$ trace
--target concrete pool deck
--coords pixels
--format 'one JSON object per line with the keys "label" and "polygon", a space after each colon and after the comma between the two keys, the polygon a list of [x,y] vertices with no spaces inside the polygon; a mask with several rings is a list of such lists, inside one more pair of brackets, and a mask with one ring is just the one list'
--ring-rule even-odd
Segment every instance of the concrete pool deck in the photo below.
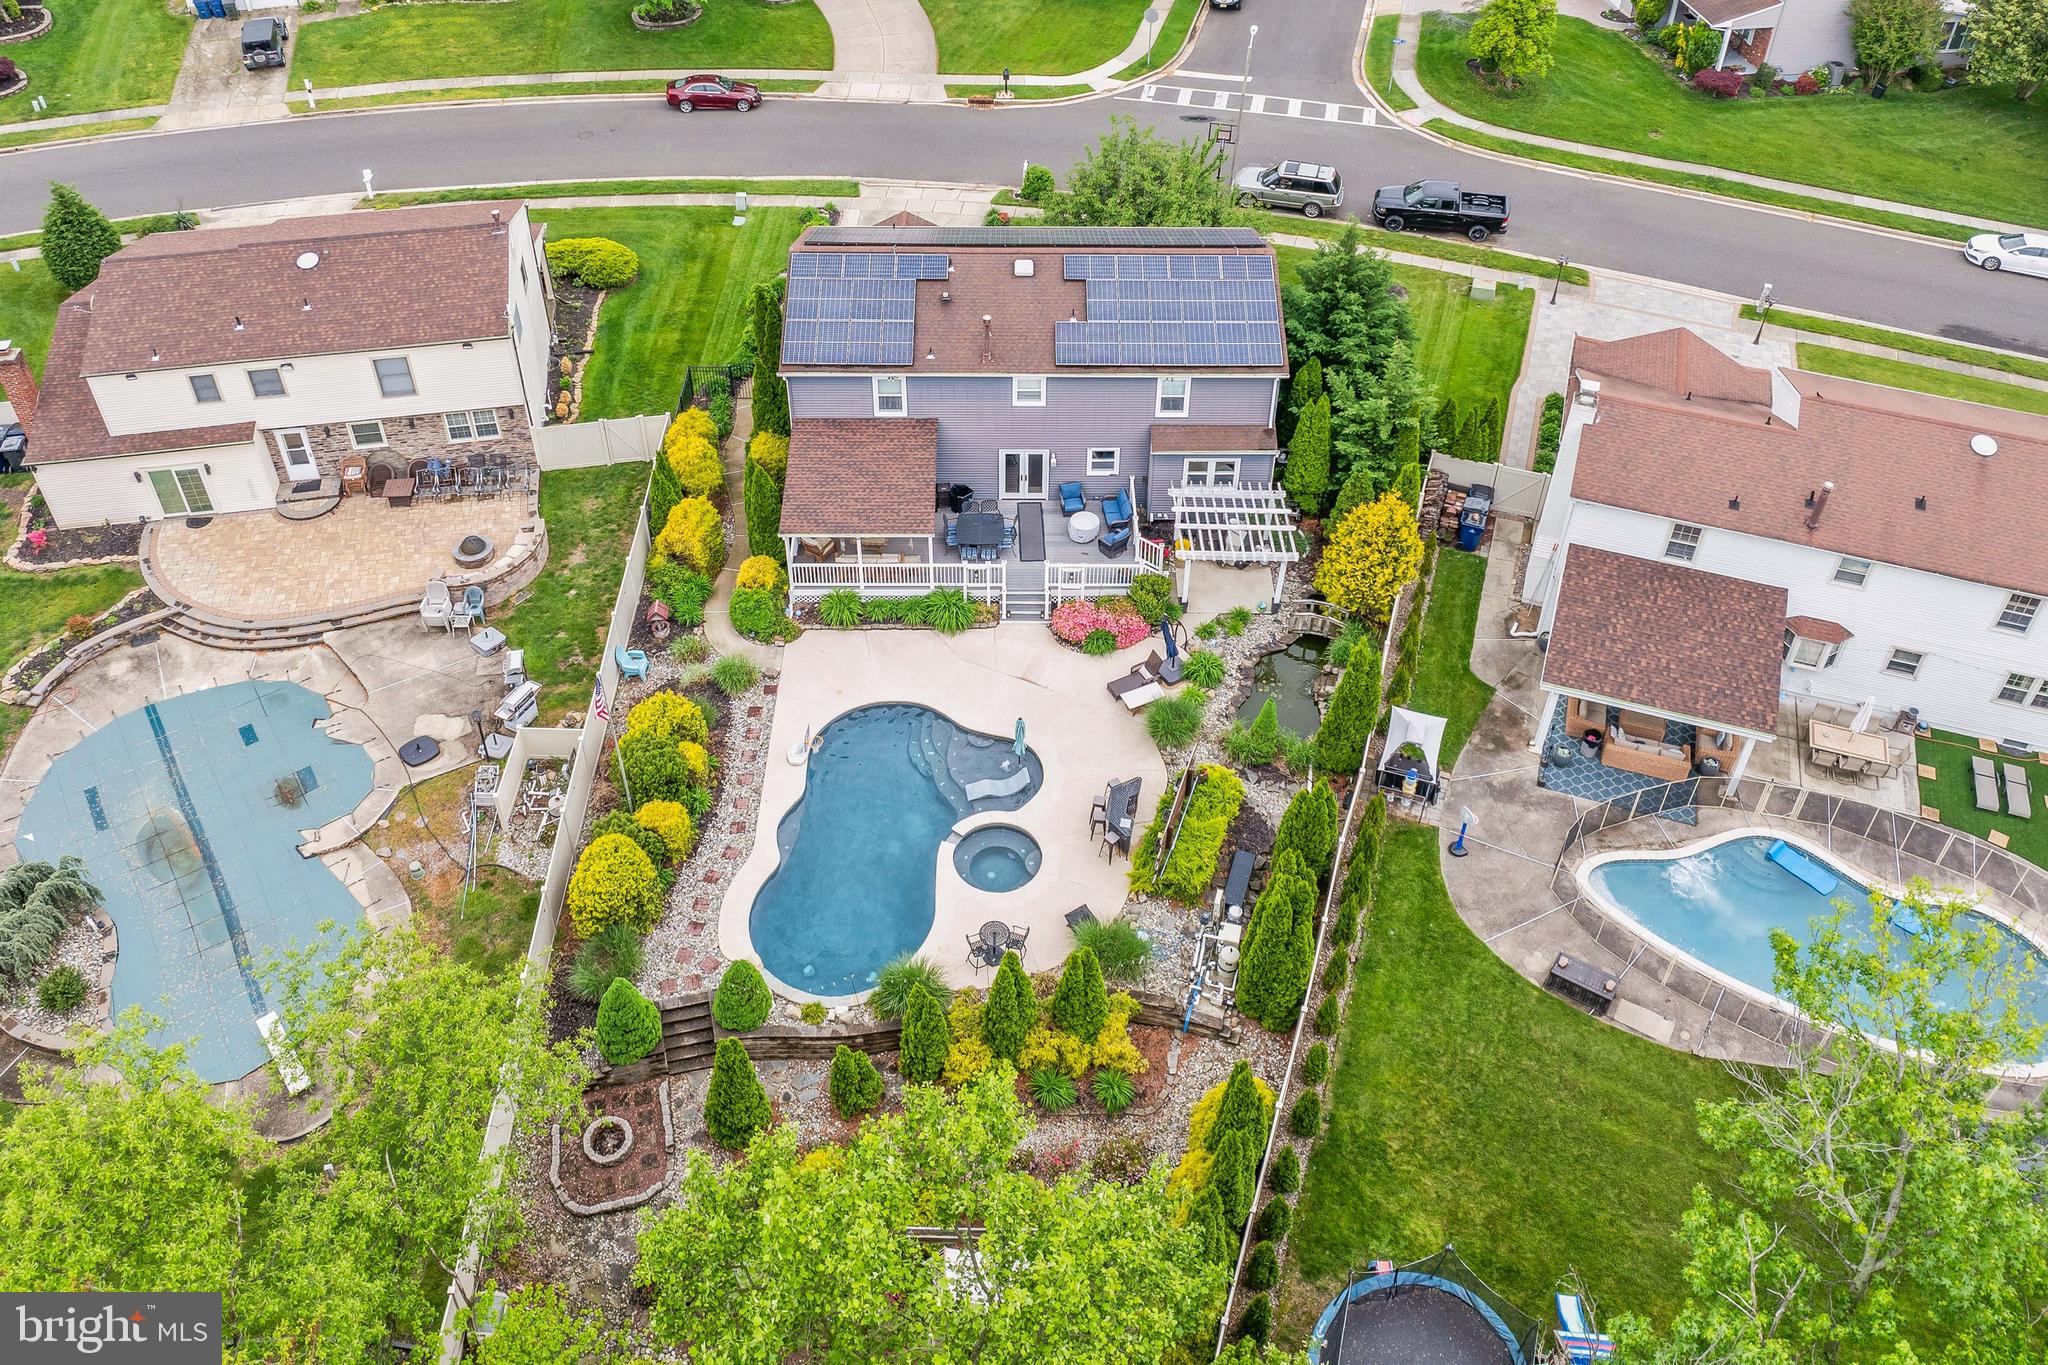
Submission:
{"label": "concrete pool deck", "polygon": [[[726,890],[718,924],[722,954],[759,962],[748,927],[755,895],[781,862],[773,832],[804,792],[807,768],[786,761],[791,748],[850,709],[901,702],[930,707],[966,729],[1007,737],[1022,716],[1028,743],[1045,765],[1038,794],[1018,810],[977,813],[955,827],[963,832],[994,823],[1022,828],[1038,842],[1043,856],[1038,875],[1014,892],[992,893],[971,888],[954,871],[950,842],[937,850],[934,923],[919,951],[942,967],[953,984],[973,984],[978,977],[967,961],[965,938],[991,919],[1031,930],[1024,965],[1035,972],[1062,962],[1072,941],[1064,916],[1084,903],[1104,922],[1120,914],[1128,893],[1128,862],[1107,860],[1089,829],[1089,807],[1112,780],[1142,779],[1137,818],[1147,821],[1168,774],[1140,714],[1129,713],[1105,688],[1144,656],[1144,644],[1102,659],[1085,656],[1059,642],[1042,623],[1013,622],[948,638],[928,630],[812,630],[787,647],[762,785],[756,839]],[[776,982],[786,998],[843,1001],[849,997],[814,997]]]}

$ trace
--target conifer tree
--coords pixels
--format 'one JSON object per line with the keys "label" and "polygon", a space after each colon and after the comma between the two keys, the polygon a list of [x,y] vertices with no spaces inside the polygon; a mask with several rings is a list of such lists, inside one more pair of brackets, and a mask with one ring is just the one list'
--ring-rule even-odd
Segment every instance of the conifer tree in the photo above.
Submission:
{"label": "conifer tree", "polygon": [[705,1099],[705,1122],[710,1135],[720,1146],[733,1151],[742,1150],[755,1135],[767,1128],[773,1116],[769,1101],[753,1062],[739,1039],[728,1037],[717,1042],[712,1073]]}
{"label": "conifer tree", "polygon": [[1084,1041],[1093,1042],[1102,1031],[1108,1016],[1108,997],[1099,960],[1093,950],[1086,946],[1075,948],[1064,966],[1050,1003],[1050,1012],[1054,1026]]}
{"label": "conifer tree", "polygon": [[944,1013],[931,993],[920,984],[912,987],[908,1006],[905,1012],[900,1043],[899,1066],[906,1080],[920,1084],[929,1084],[937,1081],[943,1073],[950,1046],[950,1031]]}
{"label": "conifer tree", "polygon": [[1017,954],[1010,950],[1001,960],[984,1006],[982,1038],[996,1056],[1014,1063],[1025,1039],[1037,1022],[1038,1005],[1028,977],[1024,972]]}
{"label": "conifer tree", "polygon": [[68,292],[80,289],[96,280],[103,260],[121,248],[119,233],[107,217],[68,184],[53,182],[40,240],[42,258],[52,278]]}

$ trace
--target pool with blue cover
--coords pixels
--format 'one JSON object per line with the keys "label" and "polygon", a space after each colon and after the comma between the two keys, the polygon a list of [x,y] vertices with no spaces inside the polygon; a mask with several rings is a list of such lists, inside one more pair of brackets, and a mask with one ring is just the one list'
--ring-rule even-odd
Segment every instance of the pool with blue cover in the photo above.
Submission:
{"label": "pool with blue cover", "polygon": [[253,1021],[274,1009],[253,969],[265,956],[311,942],[322,920],[349,928],[362,916],[358,902],[322,862],[299,855],[300,834],[352,812],[373,788],[373,762],[361,747],[331,739],[315,727],[330,714],[325,698],[296,684],[252,680],[153,702],[114,719],[56,758],[30,798],[18,826],[16,848],[23,860],[81,856],[117,927],[120,946],[111,988],[114,1014],[134,1005],[162,1020],[153,1042],[189,1042],[188,1063],[212,1083],[237,1079],[264,1064],[268,1056]]}

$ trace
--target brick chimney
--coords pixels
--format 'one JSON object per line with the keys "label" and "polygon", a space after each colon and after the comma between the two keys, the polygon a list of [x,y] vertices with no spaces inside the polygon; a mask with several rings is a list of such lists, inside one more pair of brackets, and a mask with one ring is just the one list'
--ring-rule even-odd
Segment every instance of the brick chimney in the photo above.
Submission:
{"label": "brick chimney", "polygon": [[17,420],[26,431],[32,431],[32,421],[38,402],[38,389],[36,381],[22,352],[11,340],[0,340],[0,386],[14,406]]}

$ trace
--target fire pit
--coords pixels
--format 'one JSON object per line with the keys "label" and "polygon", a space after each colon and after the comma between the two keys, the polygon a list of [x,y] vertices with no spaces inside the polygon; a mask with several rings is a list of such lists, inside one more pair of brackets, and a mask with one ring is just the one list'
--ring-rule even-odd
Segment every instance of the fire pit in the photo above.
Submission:
{"label": "fire pit", "polygon": [[474,568],[489,562],[494,556],[493,542],[486,536],[473,534],[462,537],[452,553],[458,565],[464,568]]}

